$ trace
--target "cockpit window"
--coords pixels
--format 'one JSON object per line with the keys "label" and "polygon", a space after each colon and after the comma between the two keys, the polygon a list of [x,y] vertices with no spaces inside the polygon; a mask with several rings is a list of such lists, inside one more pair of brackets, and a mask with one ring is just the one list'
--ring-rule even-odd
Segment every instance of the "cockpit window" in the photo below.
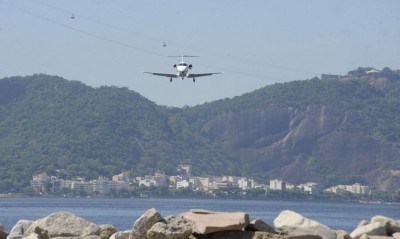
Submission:
{"label": "cockpit window", "polygon": [[187,64],[185,63],[180,63],[179,66],[187,66]]}

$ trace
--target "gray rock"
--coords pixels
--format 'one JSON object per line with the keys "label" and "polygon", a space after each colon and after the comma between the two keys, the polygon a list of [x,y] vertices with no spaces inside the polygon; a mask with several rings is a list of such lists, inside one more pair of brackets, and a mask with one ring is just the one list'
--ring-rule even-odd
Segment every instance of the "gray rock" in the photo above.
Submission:
{"label": "gray rock", "polygon": [[23,239],[40,239],[39,235],[35,233],[32,233],[27,236],[23,237]]}
{"label": "gray rock", "polygon": [[220,212],[216,212],[196,209],[180,214],[185,218],[191,222],[193,231],[194,233],[203,234],[207,234],[222,231],[230,231],[228,230],[239,231],[243,230],[249,225],[249,215],[245,213],[241,212],[230,213]]}
{"label": "gray rock", "polygon": [[51,239],[100,239],[100,236],[96,235],[89,235],[85,236],[71,237],[55,237]]}
{"label": "gray rock", "polygon": [[385,225],[386,227],[387,232],[389,236],[397,232],[400,232],[400,221],[387,217],[383,216],[375,216],[371,219],[371,223],[377,222]]}
{"label": "gray rock", "polygon": [[336,239],[337,237],[336,233],[331,229],[327,226],[313,220],[311,220],[295,212],[288,210],[284,210],[286,211],[282,211],[274,221],[275,231],[285,233],[292,237],[297,237],[301,236],[301,238],[307,236],[306,238],[310,237],[315,238],[315,236],[319,237],[323,239]]}
{"label": "gray rock", "polygon": [[335,234],[336,232],[337,238],[338,239],[352,239],[348,233],[346,231],[342,230],[334,230]]}
{"label": "gray rock", "polygon": [[397,232],[393,234],[392,237],[396,239],[400,239],[400,232]]}
{"label": "gray rock", "polygon": [[37,227],[43,230],[47,231],[49,238],[58,237],[81,237],[91,235],[99,235],[100,231],[100,227],[95,224],[77,216],[71,213],[65,212],[57,212],[53,213],[46,217],[38,220],[33,223],[29,228],[26,234],[29,235],[35,231]]}
{"label": "gray rock", "polygon": [[246,227],[246,231],[260,231],[272,233],[275,233],[275,231],[273,227],[272,227],[268,224],[263,221],[264,220],[258,219],[254,219],[256,220],[251,221],[249,225]]}
{"label": "gray rock", "polygon": [[184,218],[180,216],[173,216],[166,219],[166,222],[159,222],[153,225],[151,229],[147,232],[147,238],[150,239],[184,239],[189,238],[192,232],[192,228],[190,222],[189,222]]}
{"label": "gray rock", "polygon": [[28,220],[19,220],[14,226],[11,230],[9,235],[7,239],[20,239],[28,234],[26,234],[26,233],[31,225],[32,225],[34,221]]}
{"label": "gray rock", "polygon": [[37,226],[36,228],[35,226],[34,233],[38,235],[40,239],[49,239],[48,231]]}
{"label": "gray rock", "polygon": [[5,231],[4,228],[5,227],[0,226],[3,228],[1,229],[0,230],[0,239],[6,239],[8,235]]}
{"label": "gray rock", "polygon": [[113,234],[110,238],[111,239],[129,239],[130,232],[131,232],[130,230],[126,230],[126,231],[117,232]]}
{"label": "gray rock", "polygon": [[109,239],[112,235],[116,233],[117,231],[116,227],[112,226],[114,225],[108,224],[102,224],[104,225],[100,225],[100,235],[99,233],[100,239]]}
{"label": "gray rock", "polygon": [[366,225],[370,223],[370,222],[366,220],[362,220],[362,222],[361,220],[357,226],[358,227]]}
{"label": "gray rock", "polygon": [[158,222],[164,221],[160,214],[156,209],[152,208],[145,212],[140,218],[136,220],[129,236],[129,239],[146,239],[147,237],[147,232],[152,226]]}
{"label": "gray rock", "polygon": [[188,238],[193,239],[287,239],[286,235],[275,234],[266,232],[256,231],[224,231],[222,232],[217,232],[209,234],[203,235],[205,234],[193,234]]}
{"label": "gray rock", "polygon": [[372,223],[358,227],[352,232],[350,234],[351,238],[356,239],[360,239],[363,234],[369,235],[382,236],[387,236],[387,232],[385,224],[383,224],[380,222],[376,222]]}

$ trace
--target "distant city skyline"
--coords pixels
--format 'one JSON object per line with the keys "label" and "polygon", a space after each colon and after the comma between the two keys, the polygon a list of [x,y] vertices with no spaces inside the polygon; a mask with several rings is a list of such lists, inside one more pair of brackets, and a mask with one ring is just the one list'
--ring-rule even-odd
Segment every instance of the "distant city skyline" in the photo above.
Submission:
{"label": "distant city skyline", "polygon": [[[375,0],[325,0],[273,1],[257,0],[249,2],[243,1],[164,1],[160,0],[142,1],[119,0],[115,1],[93,0],[74,1],[26,0],[0,0],[0,78],[18,75],[28,75],[39,73],[61,76],[69,80],[77,80],[94,87],[109,86],[127,87],[160,105],[177,106],[193,105],[236,96],[279,82],[308,79],[325,74],[344,74],[359,67],[367,67],[400,69],[400,2],[396,0],[379,1]],[[172,65],[178,61],[167,56],[181,54],[197,55],[201,57],[188,59],[193,65],[193,73],[200,72],[221,71],[225,74],[201,78],[194,83],[190,80],[176,80],[170,83],[168,78],[143,74],[144,71],[165,72],[174,72]]]}

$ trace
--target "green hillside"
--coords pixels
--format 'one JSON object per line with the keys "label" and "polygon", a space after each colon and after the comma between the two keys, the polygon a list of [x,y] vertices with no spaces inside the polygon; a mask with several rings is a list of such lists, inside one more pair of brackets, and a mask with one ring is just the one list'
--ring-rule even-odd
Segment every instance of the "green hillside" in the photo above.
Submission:
{"label": "green hillside", "polygon": [[79,82],[69,81],[56,76],[40,75],[0,79],[0,192],[18,191],[27,186],[33,174],[43,171],[55,176],[56,170],[63,169],[66,177],[84,176],[88,179],[117,174],[128,170],[134,175],[144,175],[160,170],[172,175],[176,174],[176,164],[187,163],[193,165],[193,175],[243,175],[260,179],[279,178],[296,182],[314,181],[328,185],[361,181],[382,190],[392,190],[400,185],[399,173],[400,167],[400,72],[385,68],[378,73],[370,74],[366,73],[369,68],[360,68],[344,76],[333,76],[271,85],[232,99],[221,100],[184,109],[159,106],[127,88],[109,87],[92,88]]}
{"label": "green hillside", "polygon": [[[195,164],[194,170],[199,173],[211,172],[219,173],[222,168],[220,164],[230,159],[214,146],[206,144],[204,139],[188,131],[186,123],[170,113],[181,109],[168,109],[158,106],[136,93],[125,88],[109,87],[92,88],[78,82],[68,81],[59,77],[43,75],[35,75],[26,77],[13,77],[0,80],[0,89],[1,93],[0,104],[0,192],[15,188],[19,189],[27,185],[33,174],[44,171],[54,174],[57,169],[65,169],[68,176],[84,176],[89,179],[117,174],[123,171],[130,170],[139,175],[161,170],[167,173],[175,174],[176,165],[183,162]],[[204,162],[196,164],[197,161]]]}

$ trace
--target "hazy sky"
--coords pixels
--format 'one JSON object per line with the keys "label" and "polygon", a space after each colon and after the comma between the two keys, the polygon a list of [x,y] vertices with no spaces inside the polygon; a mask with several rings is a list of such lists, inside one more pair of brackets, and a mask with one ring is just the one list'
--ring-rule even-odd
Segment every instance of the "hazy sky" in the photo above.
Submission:
{"label": "hazy sky", "polygon": [[[344,74],[361,66],[370,66],[380,69],[387,66],[393,69],[400,69],[400,0],[278,0],[274,1],[264,0],[204,0],[200,1],[184,0],[113,0],[0,0],[0,78],[18,75],[30,75],[36,73],[44,73],[82,82],[93,87],[114,85],[131,89],[160,105],[175,106],[194,105],[240,95],[274,83],[313,78],[323,73]],[[225,74],[201,78],[195,81],[175,79],[171,84],[167,78],[144,74],[143,71],[174,73],[172,65],[181,60],[166,57],[179,54],[197,55],[201,57],[185,59],[194,65],[192,72],[197,73],[221,71]]]}

